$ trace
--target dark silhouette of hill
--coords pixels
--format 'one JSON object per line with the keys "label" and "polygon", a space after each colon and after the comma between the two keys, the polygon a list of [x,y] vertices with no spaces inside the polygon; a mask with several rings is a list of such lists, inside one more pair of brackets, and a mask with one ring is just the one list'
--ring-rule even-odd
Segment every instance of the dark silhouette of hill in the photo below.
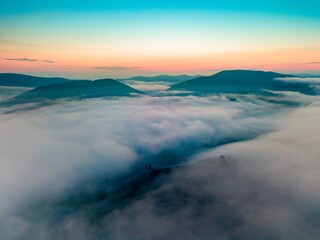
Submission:
{"label": "dark silhouette of hill", "polygon": [[65,82],[74,81],[68,79],[57,77],[39,77],[21,74],[11,73],[0,73],[0,86],[5,86],[26,87],[33,87],[31,88],[52,84]]}
{"label": "dark silhouette of hill", "polygon": [[188,75],[179,75],[175,76],[167,75],[160,75],[156,76],[152,76],[150,77],[144,76],[138,76],[127,78],[117,79],[121,81],[128,80],[132,80],[148,82],[173,82],[171,83],[177,82],[175,83],[185,81],[199,77],[201,76],[199,75],[192,76]]}
{"label": "dark silhouette of hill", "polygon": [[87,80],[76,81],[72,81],[61,83],[47,85],[38,87],[24,93],[13,98],[8,100],[7,103],[12,104],[26,103],[33,102],[37,102],[45,100],[70,99],[77,99],[98,98],[102,97],[123,96],[129,96],[133,93],[143,93],[135,89],[117,81],[112,79],[104,79],[102,80],[97,80],[93,81]]}
{"label": "dark silhouette of hill", "polygon": [[183,90],[192,91],[196,93],[260,93],[265,90],[282,91],[291,91],[300,92],[306,94],[313,95],[317,93],[309,84],[300,82],[289,82],[277,80],[277,78],[295,77],[296,76],[283,74],[272,72],[257,71],[247,70],[225,70],[217,73],[211,76],[205,77],[201,77],[193,79],[176,84],[172,85],[169,90]]}

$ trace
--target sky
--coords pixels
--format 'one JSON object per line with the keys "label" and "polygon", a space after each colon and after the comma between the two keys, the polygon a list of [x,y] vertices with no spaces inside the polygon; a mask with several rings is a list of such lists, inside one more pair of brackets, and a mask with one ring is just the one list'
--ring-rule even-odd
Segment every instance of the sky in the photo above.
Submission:
{"label": "sky", "polygon": [[315,0],[298,1],[294,0],[274,1],[231,0],[219,1],[192,0],[178,1],[131,1],[127,0],[113,1],[100,1],[96,0],[84,1],[39,1],[10,0],[0,2],[0,72],[14,72],[45,76],[61,76],[78,79],[88,78],[92,79],[110,77],[114,78],[141,75],[149,75],[168,74],[172,75],[187,74],[201,74],[208,75],[224,69],[259,69],[295,73],[320,74],[320,2]]}

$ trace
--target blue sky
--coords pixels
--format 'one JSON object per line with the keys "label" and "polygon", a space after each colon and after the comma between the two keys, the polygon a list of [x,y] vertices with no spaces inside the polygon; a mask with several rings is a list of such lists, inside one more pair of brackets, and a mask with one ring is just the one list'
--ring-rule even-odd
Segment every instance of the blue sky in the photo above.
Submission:
{"label": "blue sky", "polygon": [[[301,1],[293,0],[274,1],[230,0],[220,1],[192,0],[178,1],[131,1],[127,0],[107,1],[92,0],[88,1],[62,0],[51,1],[29,0],[6,0],[0,2],[0,71],[29,72],[35,74],[74,76],[93,75],[97,77],[123,75],[151,75],[165,73],[175,74],[186,73],[204,74],[227,68],[242,68],[274,70],[291,72],[300,71],[317,71],[320,65],[307,63],[320,62],[320,1],[310,0]],[[111,69],[128,69],[121,72],[112,72]],[[38,61],[23,61],[23,59],[32,59]],[[109,69],[105,73],[100,69]]]}
{"label": "blue sky", "polygon": [[33,0],[5,0],[0,2],[0,13],[3,15],[18,13],[25,13],[39,11],[86,11],[119,10],[139,10],[162,9],[182,10],[186,9],[234,11],[272,13],[294,15],[298,15],[313,18],[320,19],[319,8],[320,10],[320,1],[314,0],[284,0],[280,1],[276,0],[265,1],[243,0],[226,0],[222,1],[196,0],[171,1],[167,0],[156,1],[144,0],[137,1],[125,0],[102,1],[100,0],[57,0],[53,1]]}

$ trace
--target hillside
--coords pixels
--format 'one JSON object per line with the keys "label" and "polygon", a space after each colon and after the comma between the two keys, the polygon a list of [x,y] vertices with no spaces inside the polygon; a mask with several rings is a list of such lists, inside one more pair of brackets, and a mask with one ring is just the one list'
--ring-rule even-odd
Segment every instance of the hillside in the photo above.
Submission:
{"label": "hillside", "polygon": [[14,98],[9,100],[10,103],[22,103],[35,102],[45,100],[53,100],[65,98],[68,99],[80,99],[95,98],[117,96],[128,96],[132,93],[142,93],[137,90],[119,82],[115,80],[109,79],[105,79],[103,80],[99,80],[91,81],[87,80],[77,81],[73,81],[62,83],[53,84],[39,87],[31,90],[19,95]]}
{"label": "hillside", "polygon": [[277,80],[279,78],[295,77],[293,75],[289,75],[272,72],[257,71],[245,70],[226,70],[207,77],[201,77],[193,79],[176,84],[172,85],[169,90],[183,90],[192,91],[196,93],[253,93],[262,92],[266,90],[279,91],[294,91],[312,95],[317,93],[315,91],[309,84],[300,82],[288,82]]}
{"label": "hillside", "polygon": [[26,87],[37,87],[52,84],[66,82],[73,81],[68,79],[57,77],[39,77],[21,74],[11,73],[0,73],[0,86],[5,86]]}

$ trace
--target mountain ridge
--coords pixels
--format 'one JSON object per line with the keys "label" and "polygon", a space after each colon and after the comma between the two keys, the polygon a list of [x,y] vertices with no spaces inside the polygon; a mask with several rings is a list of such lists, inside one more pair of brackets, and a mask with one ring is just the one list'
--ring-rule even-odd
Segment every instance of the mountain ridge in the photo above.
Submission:
{"label": "mountain ridge", "polygon": [[0,73],[0,86],[4,86],[25,87],[37,87],[52,84],[65,82],[74,81],[78,81],[65,78],[59,77],[41,77],[23,74],[17,73]]}
{"label": "mountain ridge", "polygon": [[143,94],[143,92],[112,79],[101,79],[93,81],[89,80],[84,80],[72,81],[41,86],[21,94],[13,98],[6,101],[6,103],[13,104],[27,103],[36,102],[40,102],[44,100],[72,99],[82,99],[95,98],[108,97],[125,96],[129,96],[132,94]]}
{"label": "mountain ridge", "polygon": [[200,75],[188,75],[184,74],[180,75],[170,75],[162,74],[164,75],[148,76],[136,76],[127,78],[123,78],[115,79],[121,81],[132,80],[150,82],[156,81],[161,82],[178,82],[185,81],[196,78],[202,76]]}
{"label": "mountain ridge", "polygon": [[295,83],[282,81],[276,79],[281,78],[296,77],[298,76],[287,74],[283,74],[274,72],[270,72],[254,70],[224,70],[213,75],[205,77],[201,77],[193,79],[172,85],[168,90],[184,90],[191,91],[199,93],[249,93],[264,92],[265,90],[278,91],[295,91],[300,92],[306,94],[312,95],[316,94],[315,90],[310,87],[309,84],[299,82]]}

